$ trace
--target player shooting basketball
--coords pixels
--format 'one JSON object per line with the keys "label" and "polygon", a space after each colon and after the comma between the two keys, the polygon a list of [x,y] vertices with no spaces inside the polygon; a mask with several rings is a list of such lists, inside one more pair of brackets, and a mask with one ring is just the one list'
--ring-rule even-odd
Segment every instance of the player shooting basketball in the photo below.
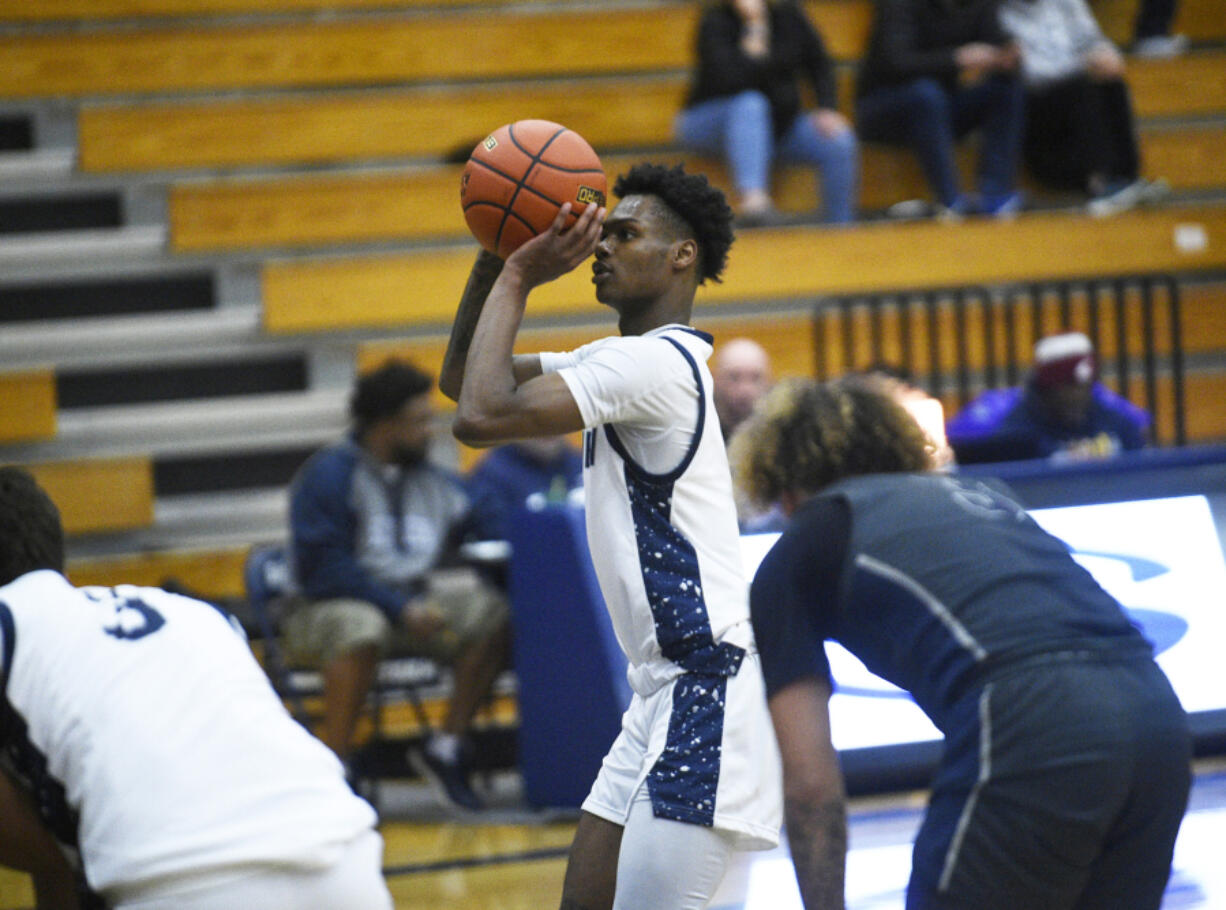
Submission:
{"label": "player shooting basketball", "polygon": [[[689,325],[696,290],[706,279],[719,280],[732,241],[731,212],[721,192],[683,169],[640,164],[618,179],[613,190],[621,200],[611,213],[589,205],[570,230],[562,230],[570,205],[564,206],[550,228],[512,253],[504,264],[488,251],[479,254],[461,301],[441,375],[441,389],[459,403],[454,434],[468,445],[487,446],[518,438],[584,431],[587,533],[598,578],[619,641],[629,660],[632,705],[583,808],[565,876],[562,910],[651,907],[660,910],[694,910],[707,906],[736,850],[769,848],[777,844],[781,817],[780,772],[749,615],[730,474],[712,398],[708,360],[713,340]],[[619,334],[561,354],[512,355],[513,346],[531,290],[575,268],[594,253],[592,276],[598,300],[618,312]]]}

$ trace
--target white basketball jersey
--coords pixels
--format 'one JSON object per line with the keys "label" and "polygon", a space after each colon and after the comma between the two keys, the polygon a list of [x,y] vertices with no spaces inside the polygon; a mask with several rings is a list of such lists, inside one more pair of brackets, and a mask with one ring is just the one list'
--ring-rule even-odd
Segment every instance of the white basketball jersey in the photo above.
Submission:
{"label": "white basketball jersey", "polygon": [[615,632],[630,662],[629,680],[635,691],[646,696],[684,671],[725,674],[733,651],[752,646],[737,522],[726,453],[711,395],[712,380],[706,362],[712,351],[710,336],[685,326],[668,325],[641,336],[605,338],[565,355],[542,356],[542,368],[559,370],[585,421],[584,474],[587,531],[592,558]]}
{"label": "white basketball jersey", "polygon": [[345,843],[375,824],[374,810],[348,790],[338,759],[287,714],[236,628],[213,606],[150,587],[74,588],[58,573],[40,570],[0,588],[0,755],[6,767],[35,793],[42,814],[61,841],[78,849],[89,886],[110,899],[191,875],[261,863],[314,868],[332,861]]}

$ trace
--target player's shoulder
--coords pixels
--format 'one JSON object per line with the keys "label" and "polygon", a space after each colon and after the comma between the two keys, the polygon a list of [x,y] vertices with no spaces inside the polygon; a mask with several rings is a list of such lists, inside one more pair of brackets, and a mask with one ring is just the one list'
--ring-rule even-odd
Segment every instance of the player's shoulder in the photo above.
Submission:
{"label": "player's shoulder", "polygon": [[41,603],[76,595],[76,590],[63,574],[50,569],[40,569],[23,574],[0,588],[0,601],[15,604],[28,602]]}
{"label": "player's shoulder", "polygon": [[629,336],[623,340],[629,342],[629,350],[635,351],[640,358],[664,369],[684,369],[688,374],[691,364],[706,363],[713,350],[713,337],[707,333],[685,325],[667,325],[640,336]]}

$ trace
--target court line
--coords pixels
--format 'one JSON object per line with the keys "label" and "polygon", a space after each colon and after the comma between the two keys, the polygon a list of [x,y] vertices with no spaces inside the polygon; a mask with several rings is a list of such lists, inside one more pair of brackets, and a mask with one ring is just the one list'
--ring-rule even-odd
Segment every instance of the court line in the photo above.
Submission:
{"label": "court line", "polygon": [[384,877],[418,874],[458,869],[557,859],[568,855],[570,846],[547,848],[479,857],[468,857],[424,863],[411,864],[383,867]]}

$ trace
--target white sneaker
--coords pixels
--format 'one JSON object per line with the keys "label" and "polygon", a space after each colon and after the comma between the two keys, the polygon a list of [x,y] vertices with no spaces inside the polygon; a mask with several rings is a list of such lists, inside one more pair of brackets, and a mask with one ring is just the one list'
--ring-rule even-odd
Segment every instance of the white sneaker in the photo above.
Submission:
{"label": "white sneaker", "polygon": [[922,199],[908,199],[893,204],[887,208],[887,216],[896,219],[912,219],[928,217],[938,208],[931,203]]}
{"label": "white sneaker", "polygon": [[1132,209],[1142,202],[1147,184],[1146,181],[1138,179],[1119,188],[1107,191],[1091,200],[1086,207],[1088,213],[1094,217],[1108,217]]}
{"label": "white sneaker", "polygon": [[1153,36],[1137,40],[1132,47],[1132,54],[1137,57],[1156,59],[1169,58],[1182,55],[1188,49],[1189,39],[1184,34]]}
{"label": "white sneaker", "polygon": [[1141,193],[1140,204],[1151,204],[1163,201],[1169,198],[1172,194],[1171,186],[1165,178],[1160,177],[1151,181],[1143,180],[1144,186]]}

